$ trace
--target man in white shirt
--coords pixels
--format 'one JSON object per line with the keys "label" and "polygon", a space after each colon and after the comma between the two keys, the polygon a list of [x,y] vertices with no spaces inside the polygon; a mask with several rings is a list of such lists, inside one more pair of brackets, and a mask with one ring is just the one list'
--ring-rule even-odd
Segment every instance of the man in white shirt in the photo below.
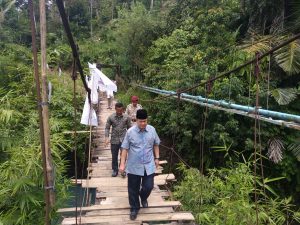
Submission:
{"label": "man in white shirt", "polygon": [[112,109],[112,104],[114,95],[112,90],[106,90],[107,99],[108,101],[108,105],[107,109]]}
{"label": "man in white shirt", "polygon": [[132,96],[131,99],[131,104],[128,105],[125,112],[131,119],[134,124],[136,121],[136,116],[137,110],[142,109],[142,107],[139,103],[138,105],[138,96]]}

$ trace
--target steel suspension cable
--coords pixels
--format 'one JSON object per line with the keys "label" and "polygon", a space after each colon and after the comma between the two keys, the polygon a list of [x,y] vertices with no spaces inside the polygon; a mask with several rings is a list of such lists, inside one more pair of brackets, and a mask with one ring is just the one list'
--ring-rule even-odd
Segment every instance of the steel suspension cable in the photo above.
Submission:
{"label": "steel suspension cable", "polygon": [[88,206],[89,194],[89,179],[91,166],[90,163],[91,148],[92,136],[92,121],[91,123],[92,117],[92,104],[90,104],[90,111],[89,115],[88,124],[90,124],[89,129],[90,132],[89,133],[88,151],[88,155],[87,170],[87,175],[85,191],[84,192],[81,206],[80,211],[80,223],[81,221],[82,213],[82,209],[85,199],[85,201]]}
{"label": "steel suspension cable", "polygon": [[71,75],[73,82],[73,98],[74,116],[73,127],[74,133],[74,137],[73,135],[74,141],[74,149],[73,147],[74,155],[74,161],[75,179],[76,190],[75,199],[75,213],[76,225],[79,223],[77,223],[78,219],[78,201],[77,182],[78,178],[77,171],[77,102],[76,93],[77,95],[76,88],[76,83],[77,77],[76,68],[76,64],[75,59],[73,59],[72,70],[72,75]]}
{"label": "steel suspension cable", "polygon": [[[249,80],[248,93],[248,106],[250,106],[251,92],[251,88],[252,76],[253,68],[253,64],[250,64]],[[253,45],[253,39],[252,41],[252,47]]]}
{"label": "steel suspension cable", "polygon": [[267,111],[269,108],[269,103],[270,87],[270,78],[271,64],[271,60],[272,54],[270,54],[269,57],[268,71],[267,76]]}
{"label": "steel suspension cable", "polygon": [[258,202],[257,191],[257,163],[256,165],[257,159],[257,125],[259,114],[258,115],[259,99],[259,58],[259,53],[256,53],[255,73],[256,83],[256,98],[255,117],[254,138],[254,191],[255,203],[256,221],[256,225],[260,224],[259,223],[258,216],[258,205],[257,200]]}
{"label": "steel suspension cable", "polygon": [[[178,95],[177,98],[176,116],[176,126],[174,130],[173,129],[172,142],[172,149],[175,149],[175,145],[176,141],[175,141],[177,133],[178,133],[179,116],[180,99],[180,95]],[[170,164],[169,162],[168,174],[165,180],[165,187],[168,187],[166,186],[167,182],[167,179],[170,174],[172,163],[173,165],[173,155],[174,151],[172,151],[170,156],[169,159]]]}
{"label": "steel suspension cable", "polygon": [[[208,115],[208,105],[206,104],[204,116],[203,126],[202,137],[202,154],[201,158],[202,160],[201,169],[201,173],[204,174],[204,145],[205,139],[206,123]],[[205,92],[206,100],[207,98],[207,88],[206,86]]]}
{"label": "steel suspension cable", "polygon": [[73,36],[71,32],[70,26],[66,15],[64,5],[62,0],[56,0],[56,3],[60,14],[65,31],[71,48],[72,50],[73,58],[77,59],[76,60],[77,67],[80,74],[81,79],[85,89],[86,90],[88,94],[89,101],[91,104],[91,95],[90,97],[91,91],[86,82],[81,63],[79,58],[78,49],[75,43]]}
{"label": "steel suspension cable", "polygon": [[251,94],[251,88],[252,76],[253,64],[250,64],[250,68],[249,79],[248,94],[248,106],[250,106]]}
{"label": "steel suspension cable", "polygon": [[203,153],[202,146],[202,138],[203,132],[202,134],[203,125],[205,109],[203,109],[202,119],[201,120],[199,132],[199,160],[200,158],[199,163],[199,170],[201,173],[202,169],[202,154],[203,156],[202,151]]}
{"label": "steel suspension cable", "polygon": [[192,168],[192,166],[191,166],[177,153],[174,148],[166,146],[167,145],[161,144],[159,145],[161,146],[172,151],[179,159],[181,162],[185,164],[188,168]]}
{"label": "steel suspension cable", "polygon": [[[83,203],[85,196],[85,190],[83,194],[82,193],[81,189],[80,191],[80,197],[81,201],[80,212],[80,217],[79,224],[81,224],[81,213],[83,205]],[[84,167],[86,160],[86,154],[84,158],[83,156],[83,161],[82,166],[83,164],[81,171],[81,180],[84,176]],[[85,141],[85,153],[88,148],[87,145],[89,144]]]}
{"label": "steel suspension cable", "polygon": [[263,186],[264,198],[266,197],[265,179],[264,178],[264,167],[263,162],[262,151],[261,136],[261,124],[259,119],[258,122],[258,143],[259,147],[260,163],[261,174],[262,182]]}
{"label": "steel suspension cable", "polygon": [[[88,197],[89,191],[89,183],[91,168],[91,158],[92,142],[92,125],[90,125],[89,141],[89,148],[88,161],[87,176],[87,203],[90,204],[88,203],[89,195]],[[89,114],[92,114],[92,104],[90,108],[91,113]]]}
{"label": "steel suspension cable", "polygon": [[[200,139],[200,144],[199,142],[200,148],[200,168],[199,168],[201,179],[204,179],[204,146],[205,136],[206,122],[208,111],[208,107],[206,103],[206,106],[203,112],[201,124],[200,130],[201,128]],[[203,199],[203,182],[201,182],[200,187],[200,204],[199,209],[201,214]],[[210,82],[209,84],[205,86],[205,97],[207,100],[207,90],[209,85],[210,87]]]}

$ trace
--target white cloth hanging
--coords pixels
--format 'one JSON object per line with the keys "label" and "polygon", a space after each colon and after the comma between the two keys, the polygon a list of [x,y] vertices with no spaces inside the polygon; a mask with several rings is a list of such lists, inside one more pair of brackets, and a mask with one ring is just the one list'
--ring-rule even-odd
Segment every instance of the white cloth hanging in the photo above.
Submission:
{"label": "white cloth hanging", "polygon": [[105,86],[103,86],[105,85],[100,82],[99,86],[99,90],[102,92],[105,92],[106,90]]}
{"label": "white cloth hanging", "polygon": [[[101,91],[106,91],[108,98],[114,97],[113,92],[117,92],[117,88],[116,84],[112,81],[98,69],[96,68],[96,64],[92,64],[88,63],[90,71],[91,76],[89,81],[87,82],[88,86],[91,90],[91,103],[94,104],[98,104],[98,89]],[[95,110],[91,108],[88,100],[88,96],[86,96],[86,98],[85,102],[81,119],[81,124],[87,125],[98,126],[98,122]]]}
{"label": "white cloth hanging", "polygon": [[92,64],[88,63],[90,71],[92,77],[94,76],[98,78],[94,80],[99,82],[98,83],[97,87],[102,91],[106,91],[108,90],[110,91],[117,92],[117,85],[112,81],[101,71],[96,67],[96,64]]}
{"label": "white cloth hanging", "polygon": [[79,123],[86,125],[98,126],[98,122],[95,110],[92,108],[91,108],[88,100],[88,96],[86,96],[86,98],[85,102],[81,119],[81,122]]}
{"label": "white cloth hanging", "polygon": [[98,104],[98,89],[100,78],[101,77],[96,74],[92,73],[91,76],[91,80],[89,82],[89,87],[91,90],[91,100],[92,104]]}
{"label": "white cloth hanging", "polygon": [[107,99],[108,98],[113,98],[114,96],[113,91],[109,90],[106,90]]}

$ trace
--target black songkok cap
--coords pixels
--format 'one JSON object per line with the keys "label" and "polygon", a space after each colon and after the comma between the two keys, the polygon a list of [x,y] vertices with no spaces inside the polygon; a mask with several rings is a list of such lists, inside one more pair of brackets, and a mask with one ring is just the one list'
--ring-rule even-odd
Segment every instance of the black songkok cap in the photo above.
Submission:
{"label": "black songkok cap", "polygon": [[144,109],[139,109],[138,111],[137,109],[136,118],[139,119],[143,119],[141,120],[147,119],[147,111]]}

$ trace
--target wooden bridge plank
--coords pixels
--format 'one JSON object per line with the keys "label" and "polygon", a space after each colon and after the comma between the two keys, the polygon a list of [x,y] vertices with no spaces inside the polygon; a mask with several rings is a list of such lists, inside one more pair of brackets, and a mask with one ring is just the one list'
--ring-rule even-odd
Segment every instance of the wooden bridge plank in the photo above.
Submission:
{"label": "wooden bridge plank", "polygon": [[[82,207],[81,210],[83,212],[87,211],[100,210],[119,209],[128,209],[130,208],[128,203],[126,204],[107,205],[95,205],[86,207]],[[181,203],[178,201],[162,201],[164,202],[154,203],[150,203],[149,201],[149,208],[156,207],[176,207],[181,206]],[[72,212],[76,211],[76,208],[74,207],[70,207],[72,208],[63,208],[58,210],[57,212],[61,213]],[[80,211],[80,208],[79,209]]]}
{"label": "wooden bridge plank", "polygon": [[[120,204],[124,204],[122,205],[128,204],[128,197],[108,197],[101,201],[102,206],[103,205],[107,205]],[[150,204],[154,204],[166,201],[160,196],[154,195],[150,195],[148,199],[148,203]]]}
{"label": "wooden bridge plank", "polygon": [[[95,166],[99,166],[99,164],[104,165],[110,165],[111,167],[111,162],[104,161],[100,161],[96,163],[91,163],[92,167]],[[163,165],[168,163],[167,162],[166,160],[161,160],[163,161],[159,161],[159,165]],[[95,157],[100,157],[98,156],[97,156]]]}
{"label": "wooden bridge plank", "polygon": [[[121,215],[128,215],[130,214],[130,210],[126,209],[119,209],[117,210],[99,210],[88,212],[87,211],[86,216],[109,216],[116,215],[114,216]],[[173,208],[171,207],[164,207],[160,208],[141,208],[139,212],[139,213],[143,214],[156,213],[169,213],[174,212]]]}
{"label": "wooden bridge plank", "polygon": [[[172,213],[163,213],[147,214],[143,214],[139,213],[137,217],[136,221],[140,221],[140,223],[148,221],[148,222],[153,221],[183,221],[181,220],[188,221],[193,221],[194,219],[193,215],[191,213],[187,212],[176,212]],[[117,217],[113,216],[104,216],[96,217],[98,216],[85,217],[81,217],[81,223],[84,224],[102,223],[105,222],[116,222],[129,220],[129,216],[121,215]],[[71,225],[76,224],[75,218],[65,218],[62,223],[62,225]]]}
{"label": "wooden bridge plank", "polygon": [[[100,172],[104,170],[100,165],[98,166],[94,166],[96,165],[92,166],[91,168],[93,171],[94,172]],[[157,170],[161,170],[164,168],[162,166],[158,166]],[[111,164],[109,169],[106,169],[106,171],[107,170],[112,171],[111,166]]]}
{"label": "wooden bridge plank", "polygon": [[[90,187],[88,188],[107,187],[122,187],[122,186],[126,187],[127,185],[127,178],[117,177],[97,177],[86,180],[87,179],[79,179],[78,178],[77,183],[82,185],[83,188]],[[165,181],[170,181],[175,180],[175,178],[174,174],[161,174],[154,177],[154,184],[159,185],[163,185],[167,182]],[[71,180],[74,182],[75,184],[75,180]]]}
{"label": "wooden bridge plank", "polygon": [[[101,198],[104,197],[128,197],[128,192],[126,191],[105,191],[105,192],[100,191],[97,193],[97,197]],[[162,191],[158,192],[152,191],[151,196],[153,195],[155,196],[168,197],[169,195],[170,194],[166,191]]]}
{"label": "wooden bridge plank", "polygon": [[[117,186],[116,188],[115,186],[109,187],[105,186],[103,187],[97,187],[97,191],[99,192],[103,191],[101,192],[128,192],[128,190],[127,186],[123,186],[121,187]],[[165,190],[161,190],[158,185],[154,185],[154,187],[151,193],[163,191]]]}
{"label": "wooden bridge plank", "polygon": [[[120,177],[108,177],[104,178],[92,178],[88,180],[84,179],[80,179],[76,181],[81,182],[83,188],[84,187],[93,187],[110,186],[127,186],[127,179],[124,179]],[[154,177],[154,183],[160,185],[166,184],[165,183],[166,179],[168,181],[174,180],[175,178],[174,174],[162,174]]]}
{"label": "wooden bridge plank", "polygon": [[[96,172],[93,168],[92,170],[91,177],[94,178],[109,177],[111,177],[112,171],[113,170],[109,169],[96,170]],[[155,174],[162,174],[162,169],[156,169]],[[121,176],[120,173],[119,176]]]}

